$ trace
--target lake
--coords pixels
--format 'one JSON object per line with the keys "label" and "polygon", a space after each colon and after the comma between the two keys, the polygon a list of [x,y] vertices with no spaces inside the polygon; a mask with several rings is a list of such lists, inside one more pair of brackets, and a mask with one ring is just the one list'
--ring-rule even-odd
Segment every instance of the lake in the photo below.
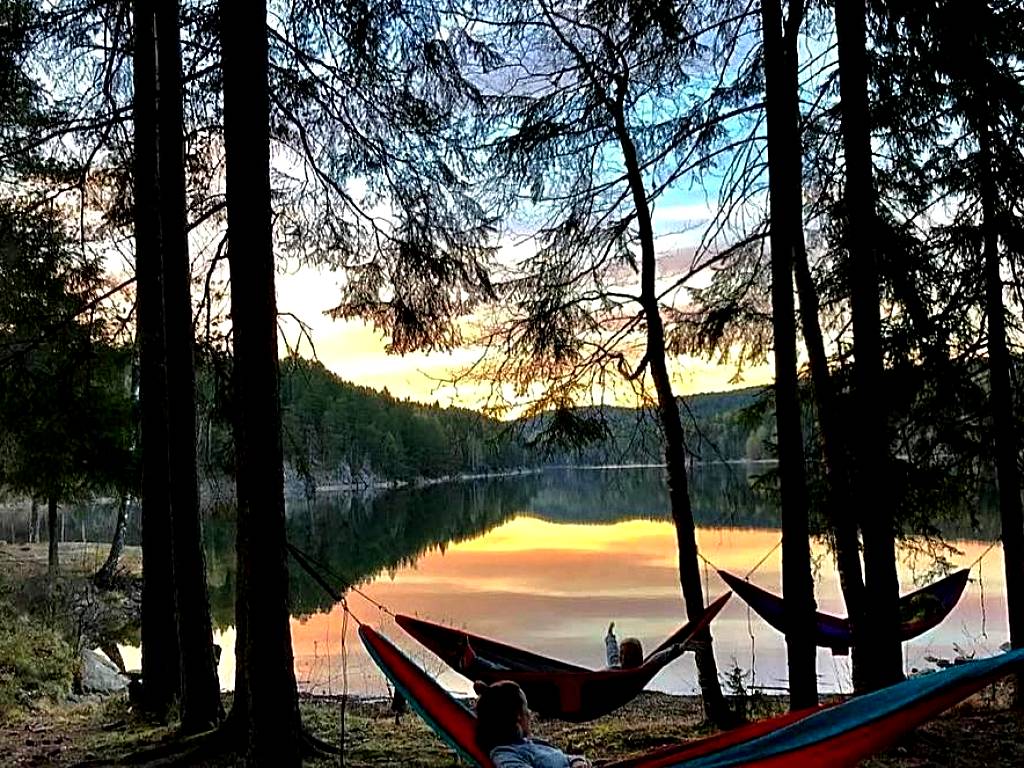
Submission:
{"label": "lake", "polygon": [[[632,634],[650,649],[684,621],[678,580],[674,531],[667,518],[668,502],[660,468],[549,470],[538,474],[388,491],[371,496],[321,493],[313,503],[292,500],[288,507],[289,539],[387,609],[454,625],[571,662],[595,667],[604,665],[604,633],[613,619],[620,638]],[[764,466],[720,465],[694,469],[691,488],[700,550],[715,566],[744,577],[766,554],[750,581],[777,592],[781,590],[778,514],[776,506],[750,490],[750,481]],[[297,676],[302,689],[314,693],[385,695],[385,682],[362,649],[350,620],[342,644],[343,612],[304,572],[292,567],[292,633]],[[963,600],[941,626],[904,646],[906,670],[930,668],[929,657],[950,659],[959,654],[992,655],[1007,638],[1001,550],[997,546],[976,566]],[[747,685],[774,691],[787,686],[784,639],[734,596],[712,626],[720,672],[740,667]],[[232,526],[228,515],[213,515],[206,527],[210,589],[218,642],[223,649],[220,671],[222,686],[232,687],[234,665],[232,615],[235,581]],[[354,593],[348,607],[363,621],[378,627],[453,690],[466,693],[471,685],[406,636],[389,615]],[[993,509],[982,509],[979,530],[939,525],[959,552],[946,555],[955,567],[971,565],[998,535]],[[814,544],[817,600],[821,610],[844,614],[834,563],[824,544]],[[901,548],[900,577],[905,592],[936,577],[933,559],[918,546]],[[694,693],[698,688],[691,654],[663,669],[649,687],[671,693]],[[822,691],[850,691],[850,659],[819,651],[818,670]],[[713,598],[727,590],[712,568],[706,568],[706,594]],[[96,511],[69,522],[66,530],[88,536]],[[138,661],[137,649],[124,649],[129,665]]]}

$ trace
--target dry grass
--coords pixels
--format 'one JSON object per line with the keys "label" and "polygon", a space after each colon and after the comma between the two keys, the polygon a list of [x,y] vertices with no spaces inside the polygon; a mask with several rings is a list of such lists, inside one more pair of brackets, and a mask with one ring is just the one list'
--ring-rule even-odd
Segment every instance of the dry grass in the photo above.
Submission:
{"label": "dry grass", "polygon": [[[59,546],[59,560],[62,575],[71,578],[88,577],[95,573],[104,562],[109,552],[110,543],[94,542],[62,542]],[[5,542],[0,545],[0,569],[15,569],[22,575],[18,577],[24,579],[46,573],[48,564],[48,543],[21,543],[13,544]],[[120,568],[130,575],[141,576],[142,551],[139,546],[126,546],[120,560]]]}

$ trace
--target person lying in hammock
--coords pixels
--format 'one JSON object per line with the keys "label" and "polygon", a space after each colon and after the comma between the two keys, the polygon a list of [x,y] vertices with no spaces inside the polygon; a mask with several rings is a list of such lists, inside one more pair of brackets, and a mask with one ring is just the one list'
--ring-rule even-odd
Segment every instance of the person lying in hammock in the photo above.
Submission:
{"label": "person lying in hammock", "polygon": [[639,639],[632,637],[626,638],[619,642],[614,632],[614,621],[609,624],[605,639],[607,667],[611,669],[629,669],[641,666],[644,660],[642,644]]}
{"label": "person lying in hammock", "polygon": [[[633,669],[641,666],[645,660],[641,641],[634,637],[625,638],[619,643],[614,632],[614,621],[609,624],[605,640],[607,668],[612,669]],[[654,661],[663,655],[675,656],[687,650],[694,650],[705,641],[697,641],[691,640],[681,647],[677,644],[670,645],[655,653],[646,661]]]}
{"label": "person lying in hammock", "polygon": [[527,699],[519,685],[511,681],[499,681],[489,685],[478,680],[473,687],[478,696],[476,707],[477,720],[476,735],[477,744],[490,758],[496,768],[591,768],[591,762],[584,757],[568,755],[546,742],[532,737],[530,731],[530,716]]}
{"label": "person lying in hammock", "polygon": [[464,675],[472,679],[477,675],[486,672],[503,671],[509,668],[481,657],[476,653],[471,644],[469,637],[465,635],[457,647],[455,662],[452,666]]}

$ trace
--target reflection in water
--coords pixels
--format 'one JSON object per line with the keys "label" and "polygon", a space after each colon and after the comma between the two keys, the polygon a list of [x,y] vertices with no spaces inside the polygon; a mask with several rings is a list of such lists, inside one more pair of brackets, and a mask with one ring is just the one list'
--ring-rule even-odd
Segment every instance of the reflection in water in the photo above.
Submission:
{"label": "reflection in water", "polygon": [[[480,538],[425,555],[416,565],[366,586],[367,594],[398,612],[416,613],[580,664],[599,667],[603,660],[602,637],[608,621],[614,619],[621,633],[639,636],[649,648],[682,622],[672,526],[665,522],[635,521],[596,527],[553,523],[522,516]],[[925,656],[951,657],[956,648],[985,655],[994,652],[1006,637],[1001,566],[997,550],[984,562],[986,627],[978,583],[971,584],[960,604],[942,626],[905,646],[908,668],[927,667]],[[785,686],[785,649],[782,637],[734,598],[714,623],[717,656],[723,670],[735,664],[756,671],[756,685]],[[340,675],[338,638],[342,614],[337,610],[292,623],[298,674],[309,689],[337,691]],[[700,528],[697,536],[702,551],[719,566],[742,574],[777,542],[778,532],[743,529]],[[382,693],[383,686],[351,631],[348,637],[350,691]],[[679,693],[696,691],[696,677],[690,656],[669,666],[651,684],[656,689]],[[820,653],[818,669],[825,690],[850,690],[849,660]],[[364,620],[384,624],[384,630],[424,664],[441,666],[375,609],[352,602]],[[816,583],[821,609],[843,613],[837,580],[831,568],[823,568]],[[751,578],[760,585],[776,589],[781,580],[777,553]],[[965,563],[982,553],[985,544],[960,543]],[[441,678],[449,686],[466,692],[469,682],[448,671]],[[712,572],[707,578],[712,596],[725,588]],[[900,574],[904,584],[911,585],[914,575],[907,568]],[[819,545],[814,555],[827,555]],[[327,664],[328,646],[334,662]]]}
{"label": "reflection in water", "polygon": [[[603,636],[609,621],[614,620],[621,636],[637,635],[649,649],[683,621],[674,536],[661,469],[582,470],[578,469],[386,492],[377,495],[323,494],[313,503],[291,502],[288,509],[288,539],[349,582],[360,584],[366,594],[395,611],[417,614],[588,666],[603,665]],[[765,468],[736,465],[698,468],[692,475],[691,490],[701,552],[718,566],[743,576],[779,542],[778,510],[771,502],[751,491],[749,475]],[[925,656],[953,657],[957,652],[991,654],[1007,637],[1001,549],[995,548],[975,571],[961,603],[940,627],[905,645],[907,669],[928,666]],[[292,628],[297,674],[305,690],[339,692],[342,680],[341,611],[305,573],[292,566]],[[720,670],[737,665],[757,675],[746,682],[769,687],[785,687],[785,647],[782,637],[734,598],[713,625]],[[235,565],[233,516],[230,510],[212,515],[205,525],[210,592],[218,643],[223,647],[220,677],[225,689],[233,686]],[[470,685],[405,635],[386,614],[354,595],[349,602],[362,620],[376,624],[453,689],[467,691]],[[998,519],[992,499],[983,499],[976,529],[935,522],[963,553],[949,559],[958,567],[972,563],[998,534]],[[112,501],[65,509],[62,524],[67,539],[106,540],[112,533],[116,504]],[[350,628],[345,637],[350,692],[380,694],[386,687]],[[816,545],[818,604],[823,611],[845,613],[831,559],[824,546]],[[652,683],[653,688],[677,693],[697,690],[692,656],[670,664]],[[818,669],[823,690],[850,690],[849,661],[820,651]],[[905,592],[929,580],[928,558],[919,558],[917,573],[909,549],[900,575]],[[750,579],[759,585],[780,593],[779,552],[773,553]],[[28,538],[28,509],[4,520],[5,533],[16,542]],[[706,591],[713,597],[726,589],[710,568]],[[133,515],[127,542],[138,544],[138,512]],[[124,649],[127,664],[138,666],[138,649]]]}
{"label": "reflection in water", "polygon": [[[674,530],[666,520],[667,500],[659,471],[575,471],[392,492],[368,499],[336,494],[289,507],[289,538],[390,609],[456,625],[579,664],[599,667],[603,662],[603,633],[612,619],[622,635],[637,635],[650,648],[684,620],[677,576]],[[777,510],[751,492],[741,466],[695,472],[693,493],[700,551],[718,566],[743,576],[779,541]],[[905,646],[907,669],[928,666],[925,656],[951,657],[958,652],[991,654],[1006,637],[1001,554],[997,548],[984,561],[984,603],[977,569],[961,603],[941,626]],[[341,642],[342,614],[304,574],[293,568],[293,640],[298,678],[305,690],[338,693],[342,686]],[[723,672],[735,664],[756,674],[746,682],[770,688],[786,686],[784,639],[734,598],[713,625],[717,656]],[[233,631],[229,628],[234,587],[234,564],[229,523],[214,521],[208,530],[212,591],[224,650],[221,680],[229,688],[233,680]],[[452,689],[468,691],[470,685],[405,635],[386,614],[354,595],[349,602],[362,620],[379,626]],[[364,654],[351,624],[344,638],[350,693],[384,694],[384,681]],[[819,608],[842,615],[844,611],[831,558],[823,545],[815,545]],[[669,666],[652,682],[652,688],[673,692],[696,692],[696,672],[689,656]],[[850,690],[849,660],[819,652],[818,669],[823,690]],[[780,591],[779,552],[773,553],[750,579],[765,588]],[[928,580],[925,562],[915,563],[908,552],[900,577],[907,590]],[[987,543],[962,541],[956,563],[970,564],[984,551]],[[726,589],[710,568],[706,590],[713,596]]]}
{"label": "reflection in water", "polygon": [[[683,621],[673,530],[668,522],[668,500],[660,469],[582,470],[578,469],[393,491],[365,497],[347,494],[323,494],[313,503],[291,502],[288,509],[288,539],[390,609],[457,625],[569,661],[597,667],[603,663],[603,633],[612,619],[622,635],[637,635],[650,648]],[[692,474],[691,491],[701,552],[718,566],[743,576],[779,542],[778,510],[771,502],[751,491],[749,474],[764,471],[764,467],[731,466],[700,467]],[[905,646],[907,668],[926,667],[925,657],[994,652],[1007,637],[1001,552],[997,547],[976,570],[961,603],[941,626]],[[298,676],[306,690],[338,692],[341,679],[341,613],[319,586],[292,565],[292,628]],[[772,687],[785,685],[785,649],[782,637],[734,598],[713,625],[720,669],[738,665],[757,674],[749,683]],[[218,641],[222,646],[221,681],[226,688],[233,684],[233,615],[235,584],[234,526],[230,510],[208,518],[205,529],[211,600]],[[998,534],[998,518],[991,498],[977,511],[977,529],[935,522],[963,553],[950,559],[956,567],[972,563]],[[363,620],[378,625],[453,689],[468,690],[468,684],[407,637],[384,613],[354,595],[349,602]],[[114,521],[113,503],[67,510],[65,527],[69,538],[107,539]],[[367,660],[351,626],[345,638],[351,692],[383,693],[384,681]],[[822,545],[814,546],[819,608],[842,615],[844,610],[831,557]],[[653,681],[653,688],[680,693],[697,690],[691,656],[672,664]],[[818,667],[823,690],[850,689],[849,660],[820,652]],[[927,556],[915,563],[909,549],[900,575],[905,592],[929,580]],[[780,593],[779,552],[774,552],[750,579],[761,586]],[[726,589],[710,568],[706,591],[713,597]],[[12,540],[22,540],[19,529],[27,520],[10,523]],[[137,543],[137,516],[129,533],[129,543]],[[127,650],[126,662],[137,662],[137,654]],[[984,602],[978,576],[984,574]]]}

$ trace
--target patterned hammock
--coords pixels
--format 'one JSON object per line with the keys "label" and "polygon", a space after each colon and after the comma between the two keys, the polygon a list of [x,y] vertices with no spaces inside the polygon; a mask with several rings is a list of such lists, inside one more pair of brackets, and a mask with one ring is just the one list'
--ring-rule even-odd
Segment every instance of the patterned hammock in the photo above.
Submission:
{"label": "patterned hammock", "polygon": [[702,614],[680,628],[650,653],[639,667],[627,669],[609,669],[591,670],[553,659],[460,630],[403,615],[396,616],[396,622],[457,672],[472,679],[487,682],[512,679],[522,687],[533,709],[541,715],[574,722],[587,721],[611,712],[632,700],[660,670],[699,641],[698,634],[705,630],[730,597],[728,593],[709,605]]}
{"label": "patterned hammock", "polygon": [[[805,768],[827,765],[831,768],[848,767],[887,747],[905,733],[1000,678],[1024,666],[1024,649],[983,660],[970,662],[904,682],[827,708],[806,710],[755,723],[699,741],[664,747],[639,757],[607,764],[606,768]],[[377,665],[426,723],[471,765],[481,768],[494,768],[489,758],[475,743],[475,715],[380,634],[364,624],[359,630],[360,639]]]}
{"label": "patterned hammock", "polygon": [[[905,642],[935,627],[945,619],[957,604],[965,589],[970,573],[970,569],[964,569],[900,598],[901,640]],[[729,573],[719,570],[719,574],[732,590],[769,624],[781,632],[786,632],[784,599]],[[819,612],[816,616],[816,645],[830,649],[836,654],[847,654],[852,643],[850,620]]]}

